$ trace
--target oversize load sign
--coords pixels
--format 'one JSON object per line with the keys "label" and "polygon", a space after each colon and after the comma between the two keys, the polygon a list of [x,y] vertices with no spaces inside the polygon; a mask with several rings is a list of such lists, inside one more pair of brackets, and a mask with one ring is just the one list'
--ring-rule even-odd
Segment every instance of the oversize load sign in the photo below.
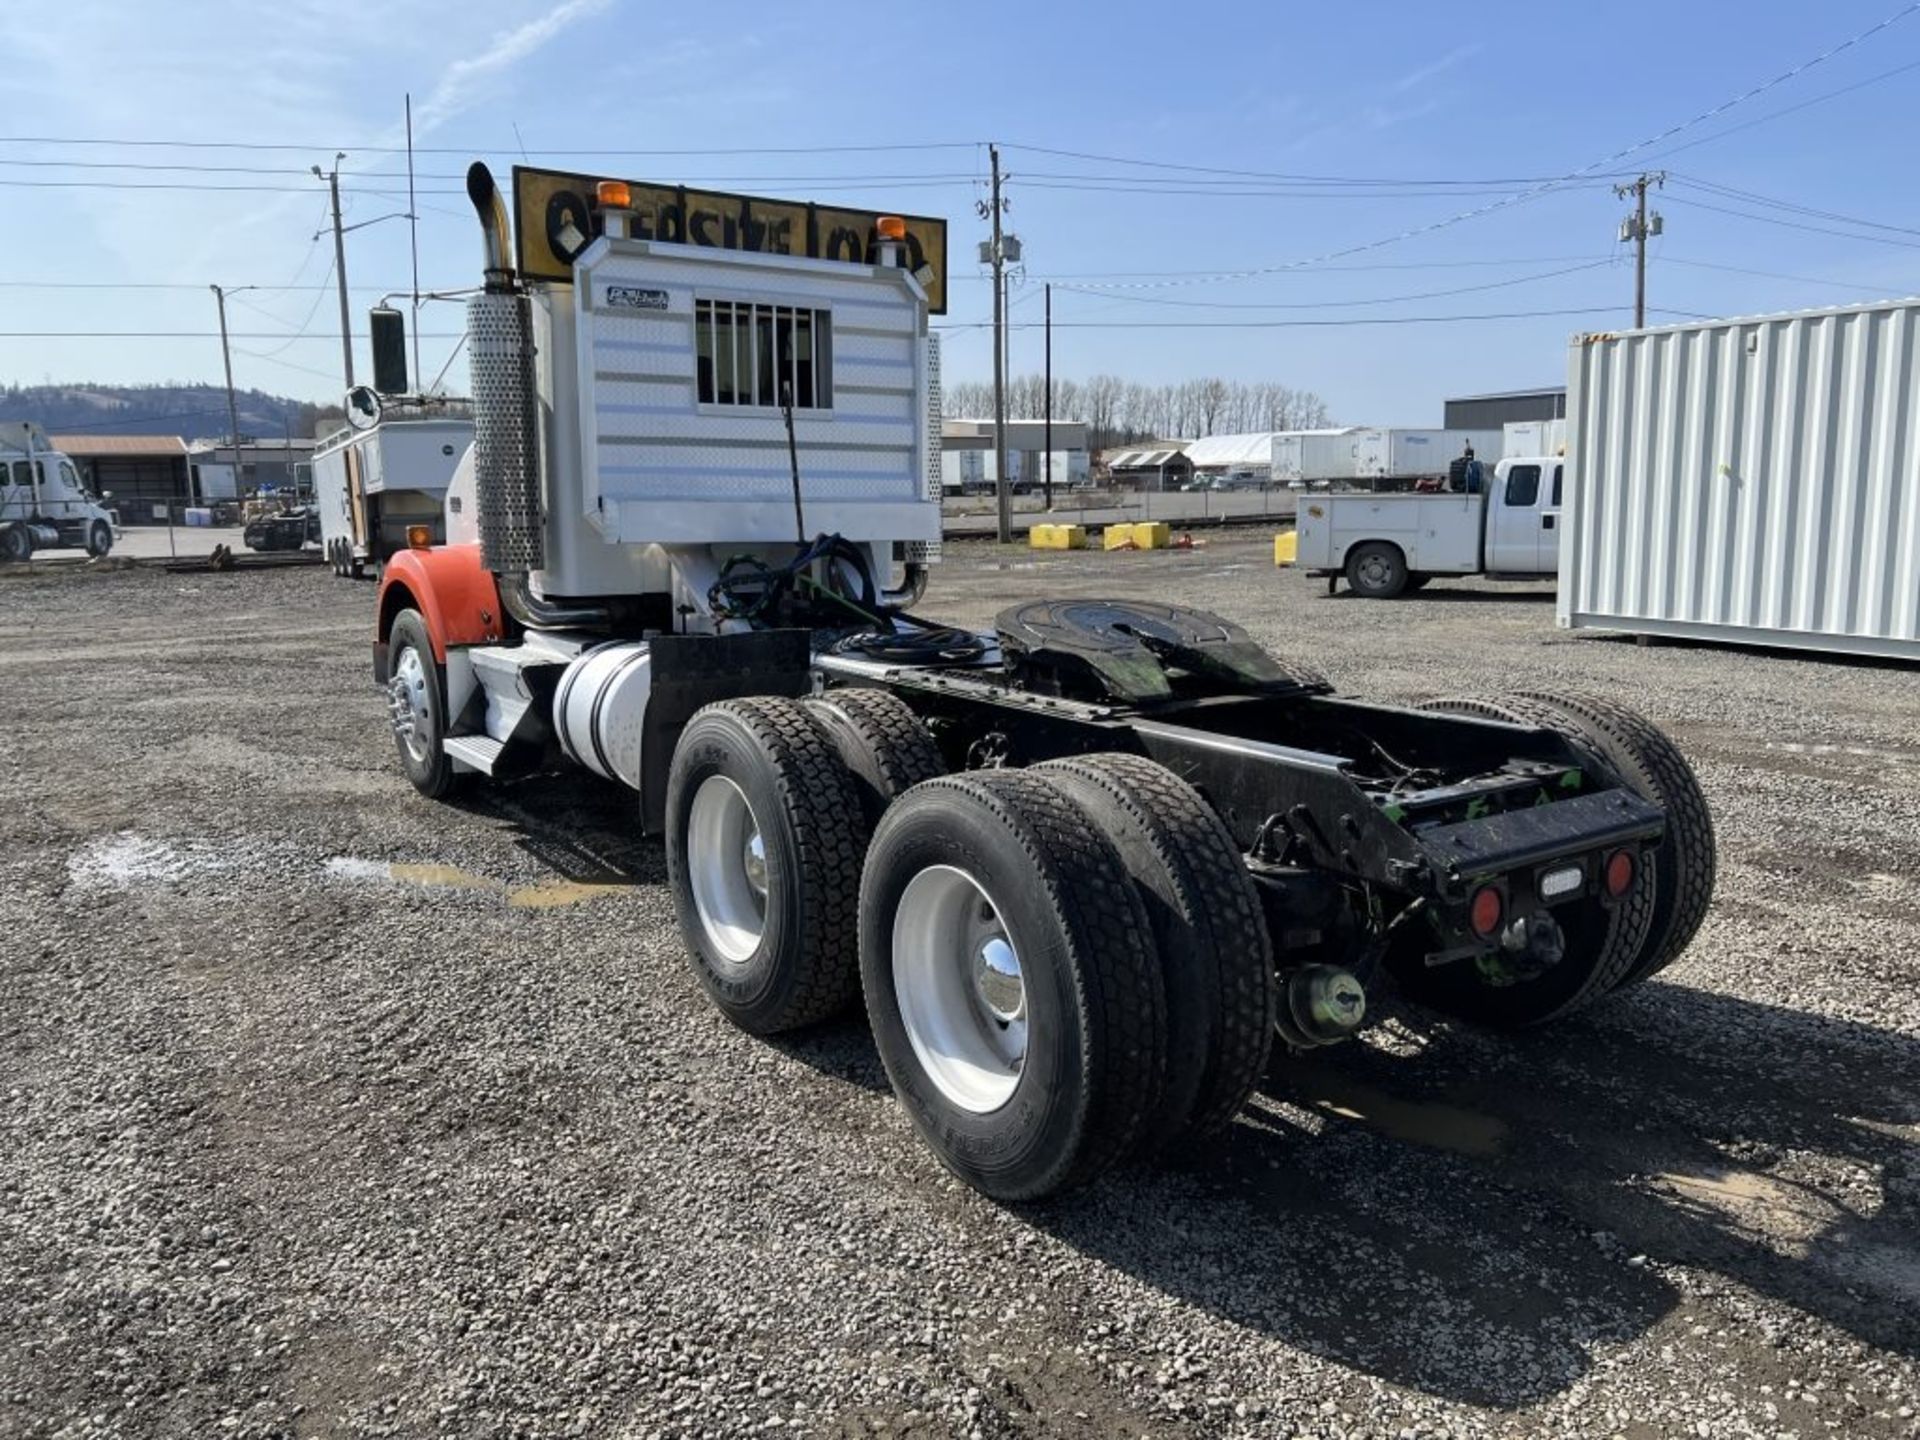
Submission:
{"label": "oversize load sign", "polygon": [[[677,186],[629,182],[633,211],[632,236],[727,249],[865,263],[870,260],[875,220],[882,212],[761,198]],[[517,269],[527,279],[570,282],[573,260],[603,228],[593,201],[599,177],[516,166],[513,172]],[[911,268],[928,265],[934,274],[926,287],[932,314],[946,313],[947,253],[945,220],[905,215]]]}

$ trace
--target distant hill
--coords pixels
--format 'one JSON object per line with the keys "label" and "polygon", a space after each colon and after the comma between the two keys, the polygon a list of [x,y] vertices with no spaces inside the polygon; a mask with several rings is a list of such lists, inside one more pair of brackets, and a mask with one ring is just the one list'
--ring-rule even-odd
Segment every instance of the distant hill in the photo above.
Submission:
{"label": "distant hill", "polygon": [[[190,440],[226,438],[229,428],[225,388],[203,384],[124,386],[77,383],[0,387],[0,421],[32,420],[52,434],[179,435]],[[324,407],[255,390],[243,390],[234,394],[241,434],[257,439],[311,436],[319,419],[341,415],[339,407]]]}

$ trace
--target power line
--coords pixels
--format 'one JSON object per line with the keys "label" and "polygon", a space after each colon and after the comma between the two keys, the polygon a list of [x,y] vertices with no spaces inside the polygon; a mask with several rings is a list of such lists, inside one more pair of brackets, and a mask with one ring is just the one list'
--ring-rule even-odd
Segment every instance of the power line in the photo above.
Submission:
{"label": "power line", "polygon": [[[77,339],[218,339],[218,332],[173,330],[129,330],[115,331],[93,330],[0,330],[0,338]],[[230,339],[282,340],[290,338],[286,332],[235,332],[230,333]],[[338,341],[341,337],[339,332],[313,332],[306,335],[295,335],[293,339]],[[422,338],[457,339],[463,332],[422,332]]]}
{"label": "power line", "polygon": [[1915,60],[1783,108],[1751,119],[1647,157],[1650,161],[1662,159],[1727,137],[1738,132],[1764,124],[1919,68],[1920,60]]}
{"label": "power line", "polygon": [[1420,178],[1367,177],[1259,171],[1127,157],[1032,145],[1008,143],[1003,148],[1031,153],[1103,163],[1127,165],[1195,174],[1235,177],[1245,180],[1349,185],[1353,186],[1431,184],[1512,186],[1516,184],[1549,183],[1557,177],[1483,177],[1452,180],[1432,180]]}
{"label": "power line", "polygon": [[[987,142],[971,141],[838,145],[646,149],[573,149],[521,151],[517,147],[463,146],[415,147],[415,154],[472,155],[539,155],[550,158],[603,157],[745,156],[779,154],[814,155],[977,149]],[[247,141],[189,141],[140,138],[35,136],[0,136],[0,144],[47,145],[271,152],[330,153],[340,149],[350,154],[405,155],[405,147],[328,142],[303,144]]]}
{"label": "power line", "polygon": [[1916,293],[1912,290],[1868,284],[1863,282],[1800,275],[1685,259],[1662,253],[1652,257],[1654,263],[1662,265],[1676,265],[1800,283],[1822,285],[1855,290],[1869,290],[1892,296],[1905,296]]}
{"label": "power line", "polygon": [[[1846,51],[1920,10],[1920,0],[1914,0],[1892,15],[1820,53],[1712,107],[1633,144],[1561,176],[1491,202],[1381,238],[1280,265],[1254,267],[1209,278],[1242,279],[1308,267],[1409,240],[1530,201],[1576,181],[1592,179],[1604,169],[1740,106]],[[1208,282],[1198,279],[1138,283],[1134,288],[1154,288]]]}
{"label": "power line", "polygon": [[1905,240],[1887,236],[1863,234],[1789,220],[1776,216],[1733,209],[1683,197],[1669,196],[1669,202],[1689,207],[1772,225],[1859,241],[1899,247],[1920,249],[1920,240]]}
{"label": "power line", "polygon": [[1807,216],[1867,228],[1920,236],[1920,228],[1877,222],[1808,206],[1694,177],[1674,176],[1674,183],[1724,197]]}
{"label": "power line", "polygon": [[[1615,257],[1609,256],[1560,269],[1474,285],[1375,298],[1304,302],[1215,302],[1142,296],[1126,297],[1123,303],[1238,310],[1286,310],[1344,308],[1393,303],[1471,293],[1520,285],[1610,266],[1615,262]],[[1122,298],[1096,286],[1081,286],[1056,282],[1056,289],[1110,300]]]}
{"label": "power line", "polygon": [[[1622,307],[1616,305],[1579,308],[1441,315],[1319,318],[1241,321],[1186,320],[1164,321],[1053,321],[1054,328],[1117,329],[1265,329],[1465,323],[1502,320],[1620,313]],[[1661,308],[1649,312],[1698,319],[1715,318],[1701,313]],[[985,322],[935,326],[944,331],[962,331],[988,328]],[[1040,322],[1025,322],[1008,327],[1014,329],[1037,329]]]}

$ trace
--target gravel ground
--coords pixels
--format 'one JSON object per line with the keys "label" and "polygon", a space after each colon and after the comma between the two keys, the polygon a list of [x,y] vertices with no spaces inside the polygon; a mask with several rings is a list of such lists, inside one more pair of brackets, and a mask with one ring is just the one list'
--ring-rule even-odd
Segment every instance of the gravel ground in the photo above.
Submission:
{"label": "gravel ground", "polygon": [[1457,583],[1393,605],[1353,601],[1267,565],[1264,533],[1189,553],[1044,556],[953,545],[925,609],[978,624],[1016,596],[1102,592],[1176,598],[1238,617],[1275,650],[1320,664],[1344,691],[1386,698],[1549,685],[1597,690],[1648,710],[1691,754],[1717,814],[1723,863],[1716,906],[1694,947],[1663,979],[1539,1036],[1497,1039],[1407,1013],[1310,1064],[1283,1063],[1215,1156],[1187,1170],[1121,1174],[1045,1208],[998,1210],[946,1176],[911,1136],[862,1028],[852,1021],[769,1046],[734,1031],[703,1004],[675,934],[658,847],[634,841],[630,800],[580,780],[522,786],[447,807],[419,800],[398,775],[367,660],[370,590],[310,569],[215,576],[21,569],[0,585],[0,1435],[79,1435],[1574,1436],[1915,1436],[1920,1398],[1920,671],[1701,648],[1651,648],[1558,632],[1544,591]]}

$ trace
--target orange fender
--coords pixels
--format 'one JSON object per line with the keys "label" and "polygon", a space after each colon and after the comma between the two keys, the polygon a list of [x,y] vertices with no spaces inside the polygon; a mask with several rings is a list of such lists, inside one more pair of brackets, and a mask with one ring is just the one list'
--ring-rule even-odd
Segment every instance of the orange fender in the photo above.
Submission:
{"label": "orange fender", "polygon": [[377,631],[374,644],[376,676],[384,683],[388,640],[395,617],[404,609],[414,609],[422,615],[436,660],[444,665],[448,647],[481,644],[503,639],[503,612],[494,574],[482,567],[478,544],[460,544],[427,549],[409,548],[396,552],[385,562],[379,590]]}

